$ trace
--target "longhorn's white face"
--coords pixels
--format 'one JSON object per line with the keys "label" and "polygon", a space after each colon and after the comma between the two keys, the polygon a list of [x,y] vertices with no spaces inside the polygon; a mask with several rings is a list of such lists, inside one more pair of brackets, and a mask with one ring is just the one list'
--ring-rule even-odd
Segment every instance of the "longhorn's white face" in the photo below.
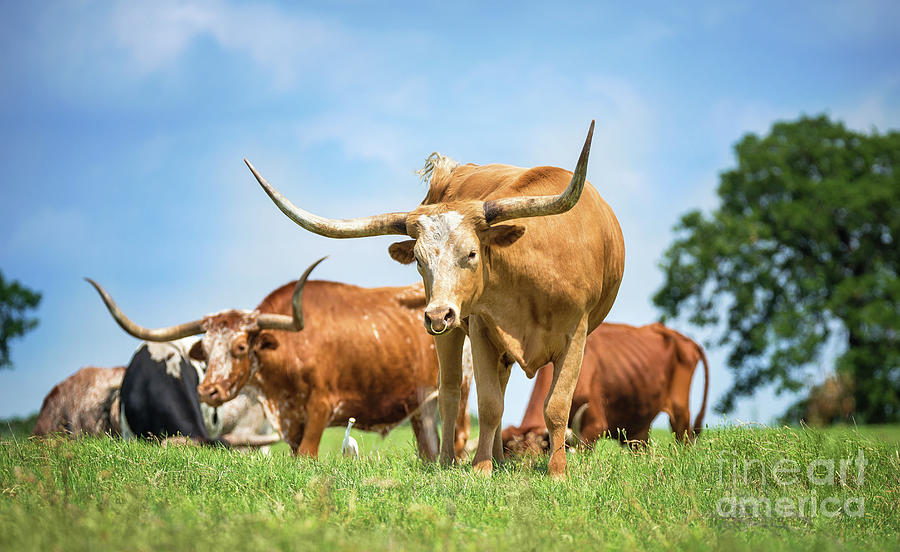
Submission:
{"label": "longhorn's white face", "polygon": [[457,315],[457,321],[467,316],[472,298],[479,293],[483,284],[481,274],[481,244],[472,225],[466,223],[463,215],[455,210],[431,215],[420,215],[416,220],[419,230],[414,249],[418,269],[424,282],[429,303],[426,307],[426,311],[437,308],[451,308]]}
{"label": "longhorn's white face", "polygon": [[[243,316],[236,317],[233,310],[229,315],[214,315],[207,318],[208,322],[207,330],[202,340],[202,347],[207,364],[207,370],[200,389],[219,388],[219,393],[214,401],[206,401],[213,405],[233,399],[243,386],[255,372],[258,366],[257,358],[250,351],[250,332],[258,330],[255,313],[239,311]],[[201,391],[201,400],[204,400],[204,395]]]}
{"label": "longhorn's white face", "polygon": [[207,360],[207,366],[206,381],[220,381],[229,379],[232,371],[232,345],[237,337],[241,336],[246,338],[246,333],[233,328],[225,328],[208,332],[203,337],[202,344]]}

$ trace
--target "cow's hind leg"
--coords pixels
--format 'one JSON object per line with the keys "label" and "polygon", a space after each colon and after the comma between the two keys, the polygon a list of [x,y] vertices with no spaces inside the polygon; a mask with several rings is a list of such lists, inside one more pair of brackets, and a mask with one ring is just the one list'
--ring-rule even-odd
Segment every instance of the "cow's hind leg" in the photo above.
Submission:
{"label": "cow's hind leg", "polygon": [[441,425],[440,462],[442,466],[448,466],[455,463],[456,457],[454,446],[456,429],[456,423],[459,412],[462,377],[462,351],[465,335],[462,330],[456,329],[445,334],[434,337],[435,346],[439,362],[439,406],[441,417]]}
{"label": "cow's hind leg", "polygon": [[689,404],[691,384],[693,373],[693,366],[687,367],[678,362],[675,368],[670,386],[669,411],[670,426],[677,440],[683,444],[686,440],[689,444],[694,438],[693,429],[691,425]]}
{"label": "cow's hind leg", "polygon": [[437,432],[437,407],[435,399],[426,402],[419,407],[419,411],[410,418],[410,422],[417,442],[418,454],[420,458],[432,462],[437,459],[439,444],[439,440]]}
{"label": "cow's hind leg", "polygon": [[492,458],[496,457],[502,461],[502,441],[499,452],[496,446],[503,410],[503,388],[501,372],[506,369],[505,365],[501,366],[500,356],[486,334],[486,329],[477,317],[472,318],[469,325],[469,335],[472,347],[474,371],[478,401],[479,427],[480,436],[473,464],[474,472],[489,476],[493,469]]}
{"label": "cow's hind leg", "polygon": [[[504,459],[502,433],[502,425],[498,424],[494,439],[493,452],[493,458],[500,463]],[[499,371],[499,377],[501,389],[501,405],[503,400],[511,371],[511,364],[507,365],[501,362],[498,367]]]}
{"label": "cow's hind leg", "polygon": [[688,408],[684,407],[673,407],[670,417],[670,426],[676,438],[679,443],[689,443],[693,442],[694,436],[692,428],[690,424],[690,413]]}
{"label": "cow's hind leg", "polygon": [[544,404],[544,417],[550,436],[551,455],[548,466],[549,474],[555,478],[564,478],[566,475],[565,436],[572,399],[581,369],[587,330],[587,317],[583,317],[568,344],[565,351],[554,361],[554,370],[553,381]]}
{"label": "cow's hind leg", "polygon": [[464,367],[460,393],[460,397],[458,415],[456,422],[456,428],[454,449],[457,460],[463,459],[466,455],[466,446],[471,430],[470,417],[468,411],[468,399],[471,382],[473,376],[470,362],[470,368],[467,372]]}

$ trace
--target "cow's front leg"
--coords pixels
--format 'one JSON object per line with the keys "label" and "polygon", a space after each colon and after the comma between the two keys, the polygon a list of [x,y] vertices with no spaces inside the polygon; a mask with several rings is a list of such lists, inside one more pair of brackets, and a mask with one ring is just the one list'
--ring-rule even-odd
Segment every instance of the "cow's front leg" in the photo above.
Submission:
{"label": "cow's front leg", "polygon": [[307,416],[305,428],[299,449],[298,454],[313,458],[317,458],[320,441],[323,433],[331,420],[333,410],[329,402],[323,399],[311,397],[306,406]]}
{"label": "cow's front leg", "polygon": [[501,419],[504,405],[501,372],[506,366],[501,366],[500,355],[489,339],[483,324],[477,317],[471,317],[469,327],[469,335],[472,348],[474,373],[478,400],[479,430],[480,435],[473,463],[474,472],[486,475],[492,475],[492,458],[503,459],[502,442],[498,452],[495,445],[498,440]]}
{"label": "cow's front leg", "polygon": [[549,474],[554,478],[560,479],[566,477],[565,435],[574,391],[580,374],[587,331],[587,317],[583,317],[568,343],[564,352],[554,360],[554,374],[550,390],[544,404],[544,417],[550,436],[551,454],[548,467]]}
{"label": "cow's front leg", "polygon": [[440,462],[442,466],[449,466],[455,463],[456,457],[454,447],[455,426],[459,411],[460,395],[460,387],[462,380],[462,370],[461,363],[462,351],[465,335],[461,329],[455,329],[445,334],[434,336],[435,346],[439,362],[439,406],[442,427],[440,449]]}

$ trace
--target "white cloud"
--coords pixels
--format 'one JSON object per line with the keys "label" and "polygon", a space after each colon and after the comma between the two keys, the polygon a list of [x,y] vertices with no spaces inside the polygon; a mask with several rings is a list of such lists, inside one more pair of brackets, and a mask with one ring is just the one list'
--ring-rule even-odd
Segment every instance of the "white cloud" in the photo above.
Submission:
{"label": "white cloud", "polygon": [[118,4],[111,15],[113,36],[120,46],[124,47],[133,58],[139,70],[146,72],[154,71],[173,62],[196,37],[210,32],[217,14],[212,10],[213,3],[190,4],[179,1],[162,1],[149,3],[127,2]]}
{"label": "white cloud", "polygon": [[151,72],[163,69],[177,62],[193,42],[203,38],[211,39],[221,48],[231,53],[246,56],[269,74],[275,88],[284,88],[293,84],[313,67],[323,68],[329,51],[343,50],[353,43],[352,36],[334,24],[329,24],[311,17],[288,12],[266,4],[239,4],[213,0],[186,2],[179,0],[168,0],[149,3],[127,2],[119,3],[111,16],[113,36],[117,44],[127,51],[140,72]]}

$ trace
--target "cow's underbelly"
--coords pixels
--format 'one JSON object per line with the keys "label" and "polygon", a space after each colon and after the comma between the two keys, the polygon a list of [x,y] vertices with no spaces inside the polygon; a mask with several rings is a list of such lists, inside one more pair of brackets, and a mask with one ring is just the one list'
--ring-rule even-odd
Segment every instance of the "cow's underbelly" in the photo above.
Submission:
{"label": "cow's underbelly", "polygon": [[426,400],[432,400],[436,398],[436,389],[432,388],[409,394],[404,398],[380,398],[372,396],[340,399],[336,400],[333,415],[329,426],[344,426],[351,416],[356,419],[355,427],[361,430],[376,432],[385,435],[398,425],[417,413],[422,403]]}

